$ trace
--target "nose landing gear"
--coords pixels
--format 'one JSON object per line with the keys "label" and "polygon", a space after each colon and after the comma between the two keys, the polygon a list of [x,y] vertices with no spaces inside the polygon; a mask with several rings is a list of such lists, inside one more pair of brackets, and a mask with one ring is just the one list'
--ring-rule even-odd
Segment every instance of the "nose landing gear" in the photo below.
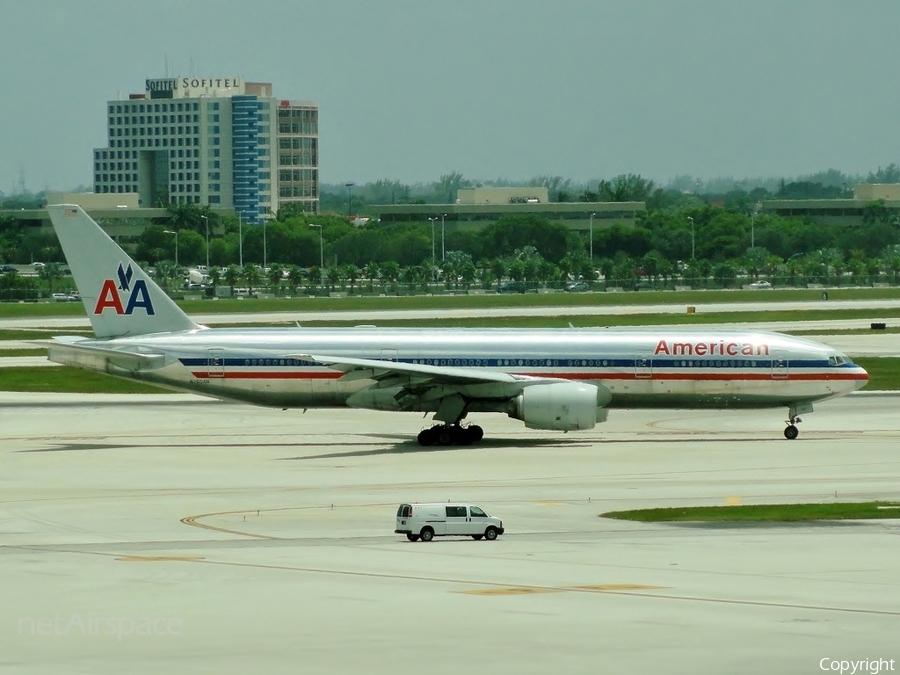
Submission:
{"label": "nose landing gear", "polygon": [[804,405],[790,406],[788,418],[786,421],[787,426],[784,431],[785,438],[789,440],[793,440],[797,438],[799,434],[799,431],[796,425],[803,421],[799,416],[800,411],[801,413],[812,412],[812,408],[811,404],[806,404]]}
{"label": "nose landing gear", "polygon": [[799,418],[794,419],[786,421],[788,425],[784,430],[784,434],[785,438],[789,440],[793,440],[797,438],[799,434],[799,430],[793,422],[799,422],[803,421]]}

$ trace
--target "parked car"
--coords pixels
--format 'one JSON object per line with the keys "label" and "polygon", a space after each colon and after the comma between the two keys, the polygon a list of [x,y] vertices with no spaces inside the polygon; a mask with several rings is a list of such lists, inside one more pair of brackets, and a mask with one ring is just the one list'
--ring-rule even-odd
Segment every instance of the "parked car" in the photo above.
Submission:
{"label": "parked car", "polygon": [[0,265],[0,274],[4,274],[13,272],[17,272],[17,269],[10,265]]}
{"label": "parked car", "polygon": [[424,542],[429,542],[436,536],[470,536],[476,540],[494,540],[505,531],[502,520],[491,516],[478,506],[470,504],[459,504],[438,503],[434,504],[401,504],[397,510],[395,533],[406,535],[409,541],[416,541],[420,539]]}
{"label": "parked car", "polygon": [[502,284],[501,284],[498,290],[501,293],[511,293],[516,292],[521,293],[525,293],[527,289],[527,285],[523,282],[507,282]]}
{"label": "parked car", "polygon": [[749,289],[769,289],[773,288],[771,283],[769,281],[761,280],[751,282],[748,286]]}
{"label": "parked car", "polygon": [[565,290],[568,292],[583,292],[589,290],[589,284],[586,282],[575,282],[567,285]]}

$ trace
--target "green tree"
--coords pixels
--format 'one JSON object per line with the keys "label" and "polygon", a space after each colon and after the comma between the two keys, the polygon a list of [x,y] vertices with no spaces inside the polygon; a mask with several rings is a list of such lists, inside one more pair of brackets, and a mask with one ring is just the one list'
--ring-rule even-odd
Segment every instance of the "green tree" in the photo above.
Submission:
{"label": "green tree", "polygon": [[243,275],[247,282],[248,286],[248,293],[252,296],[254,287],[258,287],[263,275],[260,267],[254,263],[248,263],[244,265]]}
{"label": "green tree", "polygon": [[599,183],[597,195],[600,202],[645,202],[653,196],[655,185],[653,181],[636,174],[621,174],[610,180],[603,180]]}
{"label": "green tree", "polygon": [[277,297],[279,295],[280,289],[284,276],[283,272],[284,268],[280,263],[274,262],[269,268],[268,275],[268,280],[273,292]]}
{"label": "green tree", "polygon": [[54,283],[63,277],[62,265],[55,262],[49,262],[38,269],[39,277],[48,283],[48,291],[52,296]]}

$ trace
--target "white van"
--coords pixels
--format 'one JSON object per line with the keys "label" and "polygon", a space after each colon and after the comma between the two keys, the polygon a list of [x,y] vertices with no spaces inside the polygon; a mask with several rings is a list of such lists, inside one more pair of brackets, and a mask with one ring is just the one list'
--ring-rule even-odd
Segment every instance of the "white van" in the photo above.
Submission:
{"label": "white van", "polygon": [[431,541],[436,536],[470,536],[476,540],[494,540],[505,531],[501,519],[490,516],[478,506],[467,504],[437,503],[439,504],[401,504],[397,512],[395,533],[405,534],[410,541],[416,541],[420,539],[425,542]]}

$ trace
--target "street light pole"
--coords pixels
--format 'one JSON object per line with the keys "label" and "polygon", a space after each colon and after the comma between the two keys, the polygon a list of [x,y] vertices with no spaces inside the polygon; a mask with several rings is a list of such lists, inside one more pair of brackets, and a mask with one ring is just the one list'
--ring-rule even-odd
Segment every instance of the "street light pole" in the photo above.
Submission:
{"label": "street light pole", "polygon": [[355,184],[353,182],[349,182],[344,185],[348,188],[348,219],[352,213],[352,188]]}
{"label": "street light pole", "polygon": [[692,217],[688,216],[687,219],[690,223],[691,227],[691,259],[694,260],[695,256],[695,238],[694,221]]}
{"label": "street light pole", "polygon": [[209,228],[208,217],[205,215],[201,215],[201,218],[205,221],[206,231],[206,268],[208,274],[209,268]]}
{"label": "street light pole", "polygon": [[318,224],[309,224],[309,228],[318,228],[320,232],[320,285],[324,288],[324,254],[323,233],[323,229],[322,225]]}
{"label": "street light pole", "polygon": [[445,260],[445,218],[447,214],[441,214],[442,232],[442,264]]}
{"label": "street light pole", "polygon": [[433,282],[435,279],[436,274],[435,269],[435,223],[438,217],[429,217],[428,220],[431,221],[432,237],[432,270]]}
{"label": "street light pole", "polygon": [[593,220],[596,214],[595,212],[590,213],[589,234],[589,260],[593,266]]}
{"label": "street light pole", "polygon": [[242,270],[243,268],[243,249],[242,226],[242,216],[240,212],[238,212],[239,220],[239,265]]}
{"label": "street light pole", "polygon": [[760,209],[761,205],[760,203],[756,203],[751,211],[751,249],[755,247],[755,219]]}
{"label": "street light pole", "polygon": [[178,230],[165,230],[164,233],[169,234],[173,234],[175,237],[175,260],[176,272],[179,266],[178,259]]}
{"label": "street light pole", "polygon": [[267,265],[267,248],[266,231],[267,219],[264,219],[263,222],[264,255],[263,264],[263,268],[264,272]]}

